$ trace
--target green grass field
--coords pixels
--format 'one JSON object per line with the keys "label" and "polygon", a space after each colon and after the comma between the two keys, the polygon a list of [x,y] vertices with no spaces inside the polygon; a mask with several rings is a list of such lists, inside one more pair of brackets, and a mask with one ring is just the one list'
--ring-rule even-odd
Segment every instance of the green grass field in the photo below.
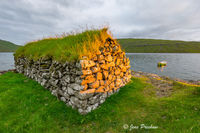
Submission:
{"label": "green grass field", "polygon": [[118,39],[118,40],[122,47],[128,53],[200,53],[200,42],[193,42],[181,41],[167,40],[149,39]]}
{"label": "green grass field", "polygon": [[[45,89],[36,82],[20,74],[9,72],[0,76],[0,133],[38,133],[42,132],[53,133],[77,133],[81,132],[86,133],[121,133],[134,132],[139,133],[143,132],[174,133],[198,133],[200,130],[200,88],[184,86],[174,82],[174,90],[171,96],[169,97],[158,98],[155,93],[155,89],[151,85],[144,82],[143,80],[134,78],[131,82],[124,87],[117,93],[108,98],[101,106],[101,107],[84,116],[81,115],[76,111],[67,106],[62,102],[56,99],[56,97],[52,96],[49,91]],[[153,125],[154,126],[158,126],[158,129],[132,129],[130,132],[130,127],[131,123],[135,126],[139,126],[144,123],[147,126]],[[124,124],[128,124],[129,128],[124,130],[123,126]]]}
{"label": "green grass field", "polygon": [[14,44],[8,41],[2,40],[0,40],[0,52],[12,52],[16,51],[16,49],[20,46],[15,44]]}

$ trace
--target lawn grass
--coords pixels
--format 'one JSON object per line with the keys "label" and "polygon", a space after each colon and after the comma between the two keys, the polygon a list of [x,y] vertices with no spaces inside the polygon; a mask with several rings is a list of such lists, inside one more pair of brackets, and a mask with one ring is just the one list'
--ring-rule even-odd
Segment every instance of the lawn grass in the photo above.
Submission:
{"label": "lawn grass", "polygon": [[104,28],[102,29],[87,30],[81,33],[72,34],[68,35],[64,35],[59,37],[51,38],[46,38],[41,40],[35,41],[28,43],[24,46],[17,49],[16,53],[14,54],[16,58],[23,57],[24,57],[35,60],[42,58],[50,57],[54,60],[61,61],[59,62],[71,61],[75,61],[81,59],[82,56],[88,56],[92,55],[98,51],[100,45],[104,44],[104,43],[108,37],[112,37],[107,33],[108,28]]}
{"label": "lawn grass", "polygon": [[[60,101],[55,97],[51,95],[49,91],[45,89],[36,82],[27,78],[21,74],[9,72],[0,76],[0,133],[21,133],[25,132],[32,133],[39,132],[58,133],[77,133],[81,132],[94,133],[103,133],[107,132],[112,133],[134,132],[138,133],[142,132],[179,133],[192,133],[190,132],[198,133],[200,130],[200,88],[185,86],[174,82],[174,91],[170,97],[158,98],[155,94],[155,88],[140,79],[133,78],[129,84],[120,89],[119,93],[117,93],[108,98],[101,106],[101,107],[84,116],[80,115],[76,110],[71,109],[71,107],[67,107],[64,103]],[[139,129],[125,130],[123,127],[124,124],[139,126],[141,124],[158,126],[158,129]]]}
{"label": "lawn grass", "polygon": [[186,41],[165,40],[154,39],[118,39],[118,40],[122,47],[128,53],[200,53],[200,42]]}

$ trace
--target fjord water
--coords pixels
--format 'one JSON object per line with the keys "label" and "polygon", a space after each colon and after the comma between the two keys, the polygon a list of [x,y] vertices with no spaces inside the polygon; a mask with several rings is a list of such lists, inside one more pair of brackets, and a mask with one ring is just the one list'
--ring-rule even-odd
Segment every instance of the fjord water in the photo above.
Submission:
{"label": "fjord water", "polygon": [[[129,57],[132,70],[153,73],[163,76],[168,76],[174,78],[178,78],[188,80],[200,80],[200,54],[192,53],[126,53],[127,57]],[[166,67],[160,68],[157,67],[157,63],[161,61],[166,61],[168,62]]]}
{"label": "fjord water", "polygon": [[13,53],[9,52],[10,53],[6,53],[2,52],[4,53],[0,53],[0,71],[4,70],[13,69],[14,69],[14,60]]}
{"label": "fjord water", "polygon": [[[140,71],[152,73],[155,73],[159,75],[172,77],[173,78],[178,78],[188,80],[200,80],[200,54],[184,53],[185,54],[179,53],[126,53],[127,57],[129,57],[130,61],[131,69],[136,71]],[[13,53],[0,53],[0,71],[3,70],[14,69],[14,60]],[[167,66],[162,69],[157,68],[157,63],[164,60],[167,61]]]}

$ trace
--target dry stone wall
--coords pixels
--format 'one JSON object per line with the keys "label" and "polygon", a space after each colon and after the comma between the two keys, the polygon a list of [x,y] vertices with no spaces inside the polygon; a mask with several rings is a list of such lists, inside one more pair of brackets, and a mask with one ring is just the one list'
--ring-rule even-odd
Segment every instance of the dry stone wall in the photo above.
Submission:
{"label": "dry stone wall", "polygon": [[74,62],[67,62],[63,63],[53,60],[49,57],[42,58],[36,61],[23,57],[19,58],[15,58],[15,64],[17,72],[22,73],[28,77],[35,80],[47,89],[54,95],[69,106],[72,106],[72,108],[77,109],[82,114],[86,114],[92,110],[96,109],[99,105],[103,103],[107,97],[116,92],[123,86],[130,81],[131,75],[130,66],[129,64],[130,62],[128,58],[126,58],[125,53],[121,50],[120,45],[113,40],[108,38],[105,44],[100,47],[98,52],[93,55],[89,58],[84,56],[81,60]]}

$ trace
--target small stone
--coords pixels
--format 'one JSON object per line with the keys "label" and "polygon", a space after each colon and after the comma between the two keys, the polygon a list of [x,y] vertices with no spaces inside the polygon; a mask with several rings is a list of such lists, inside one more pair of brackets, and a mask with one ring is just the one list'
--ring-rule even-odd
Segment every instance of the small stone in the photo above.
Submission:
{"label": "small stone", "polygon": [[70,87],[69,88],[68,86],[67,91],[69,95],[74,95],[74,90]]}
{"label": "small stone", "polygon": [[72,102],[70,100],[68,103],[69,106],[72,106]]}
{"label": "small stone", "polygon": [[101,104],[106,101],[104,100],[106,99],[101,99],[103,100],[100,100],[100,104]]}
{"label": "small stone", "polygon": [[65,91],[67,90],[67,87],[62,87],[62,90]]}
{"label": "small stone", "polygon": [[110,55],[106,56],[105,59],[106,61],[111,62],[112,60],[112,56]]}
{"label": "small stone", "polygon": [[83,86],[79,85],[80,84],[72,83],[74,84],[70,84],[70,87],[75,90],[79,91],[83,89]]}
{"label": "small stone", "polygon": [[67,60],[63,65],[64,68],[68,66],[69,62]]}
{"label": "small stone", "polygon": [[81,77],[76,77],[75,79],[75,83],[80,84],[82,83]]}
{"label": "small stone", "polygon": [[94,104],[98,102],[98,100],[97,96],[96,96],[89,98],[89,102],[90,104]]}
{"label": "small stone", "polygon": [[71,75],[70,78],[70,83],[75,83],[75,80],[76,76],[75,75]]}
{"label": "small stone", "polygon": [[89,63],[89,67],[92,67],[96,65],[96,63],[94,61],[90,60]]}
{"label": "small stone", "polygon": [[88,75],[92,74],[92,71],[90,70],[82,70],[83,75]]}
{"label": "small stone", "polygon": [[70,98],[70,97],[68,93],[66,92],[64,92],[64,96],[68,101]]}
{"label": "small stone", "polygon": [[63,91],[59,89],[58,92],[58,93],[60,96],[64,96],[64,92]]}
{"label": "small stone", "polygon": [[41,83],[42,87],[43,86],[46,84],[47,80],[43,79]]}
{"label": "small stone", "polygon": [[57,96],[57,90],[52,90],[51,94],[55,96]]}
{"label": "small stone", "polygon": [[42,73],[42,77],[45,78],[49,78],[49,74],[47,73]]}
{"label": "small stone", "polygon": [[91,88],[93,88],[94,89],[99,87],[99,81],[98,80],[96,81],[95,82],[91,84]]}
{"label": "small stone", "polygon": [[100,67],[93,67],[92,70],[93,73],[96,73],[100,71]]}
{"label": "small stone", "polygon": [[76,66],[77,68],[81,68],[81,64],[78,62],[77,61]]}
{"label": "small stone", "polygon": [[94,94],[95,93],[85,93],[75,92],[74,95],[78,98],[82,100],[92,97]]}
{"label": "small stone", "polygon": [[92,110],[95,110],[98,106],[100,104],[97,103],[93,105]]}
{"label": "small stone", "polygon": [[79,76],[83,74],[82,71],[83,70],[78,70],[77,72],[76,70],[76,75]]}
{"label": "small stone", "polygon": [[87,112],[91,112],[92,109],[91,106],[88,106],[87,108]]}
{"label": "small stone", "polygon": [[79,99],[73,96],[70,98],[70,100],[73,106],[74,105],[76,106],[79,105]]}
{"label": "small stone", "polygon": [[57,85],[59,81],[60,80],[52,80],[50,81],[51,85],[54,85],[52,86],[57,87]]}
{"label": "small stone", "polygon": [[85,109],[87,106],[87,100],[82,100],[84,101],[80,101],[80,103],[81,107]]}
{"label": "small stone", "polygon": [[70,83],[70,77],[71,76],[67,75],[63,77],[63,79],[66,83]]}
{"label": "small stone", "polygon": [[80,108],[79,107],[78,112],[82,114],[83,113],[83,109]]}
{"label": "small stone", "polygon": [[62,76],[62,74],[59,70],[58,73],[59,78],[63,77]]}
{"label": "small stone", "polygon": [[65,97],[61,97],[60,100],[64,102],[66,102],[66,101]]}
{"label": "small stone", "polygon": [[101,80],[102,78],[102,74],[103,73],[99,72],[97,74],[97,80]]}
{"label": "small stone", "polygon": [[107,79],[108,75],[108,71],[103,71],[104,80],[105,79]]}

